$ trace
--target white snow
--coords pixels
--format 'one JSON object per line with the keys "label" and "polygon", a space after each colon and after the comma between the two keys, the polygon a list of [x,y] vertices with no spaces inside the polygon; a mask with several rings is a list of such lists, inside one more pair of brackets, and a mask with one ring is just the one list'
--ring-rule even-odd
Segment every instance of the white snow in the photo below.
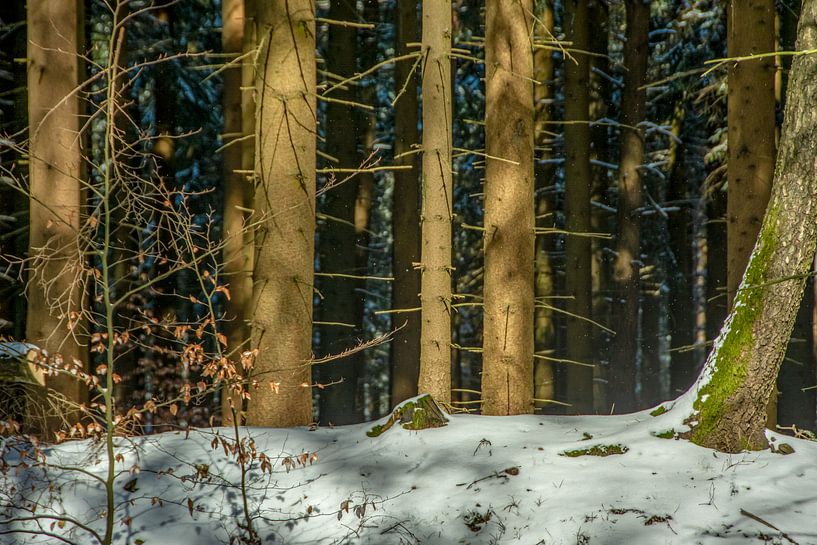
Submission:
{"label": "white snow", "polygon": [[[681,398],[675,409],[654,418],[647,411],[630,415],[566,417],[542,416],[495,417],[454,415],[447,427],[410,432],[396,425],[375,439],[365,436],[372,424],[313,430],[242,428],[274,462],[273,473],[262,474],[256,461],[248,477],[250,508],[262,543],[311,544],[557,544],[625,545],[783,543],[817,544],[817,443],[770,433],[775,443],[789,443],[796,451],[788,456],[765,451],[729,455],[704,449],[682,439],[662,439],[653,435],[671,429],[682,431],[687,399]],[[116,440],[125,459],[118,464],[116,544],[204,545],[229,543],[230,538],[244,535],[239,473],[235,459],[209,446],[215,434],[230,437],[231,429],[221,428]],[[42,469],[10,470],[0,478],[2,521],[15,514],[8,502],[24,507],[21,497],[41,503],[36,513],[65,512],[101,531],[104,496],[102,485],[75,471],[51,467],[44,481]],[[104,444],[74,440],[49,449],[49,464],[78,467],[103,476]],[[626,446],[621,455],[566,457],[562,452],[596,446]],[[25,535],[0,535],[0,543],[56,543],[53,539]],[[73,538],[74,543],[94,543],[93,537],[69,525],[52,531]],[[317,461],[285,470],[283,458],[317,452]],[[778,532],[750,515],[779,528]],[[128,473],[137,464],[140,473]]]}

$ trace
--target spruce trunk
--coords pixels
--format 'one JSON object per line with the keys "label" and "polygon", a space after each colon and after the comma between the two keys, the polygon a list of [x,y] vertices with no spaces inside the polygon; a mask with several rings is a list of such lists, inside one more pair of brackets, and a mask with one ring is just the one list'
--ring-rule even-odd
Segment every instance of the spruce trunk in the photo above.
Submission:
{"label": "spruce trunk", "polygon": [[[793,62],[771,198],[755,246],[731,311],[697,385],[692,440],[698,444],[728,452],[767,447],[765,432],[766,409],[791,332],[814,256],[817,234],[817,134],[817,55],[798,55]],[[817,0],[803,2],[797,45],[797,51],[817,49]]]}
{"label": "spruce trunk", "polygon": [[649,53],[648,42],[650,7],[640,0],[626,0],[626,38],[624,48],[624,61],[625,71],[621,110],[621,145],[618,186],[618,228],[613,276],[615,287],[614,304],[616,329],[611,362],[612,386],[611,397],[615,403],[616,412],[629,412],[636,409],[636,379],[638,352],[640,295],[641,235],[640,209],[642,202],[642,184],[641,167],[644,156],[644,138],[640,124],[644,119],[646,107],[646,92],[642,87],[645,81]]}
{"label": "spruce trunk", "polygon": [[490,415],[507,415],[533,412],[533,400],[534,226],[533,126],[534,114],[533,93],[532,16],[532,0],[513,2],[488,2],[486,18],[486,140],[487,164],[485,190],[484,249],[485,253],[482,394],[482,413]]}
{"label": "spruce trunk", "polygon": [[418,387],[420,393],[430,393],[437,402],[450,403],[451,374],[452,220],[453,189],[451,156],[452,152],[451,41],[452,22],[451,3],[445,0],[423,0],[422,46],[424,55],[422,80],[423,112],[423,172],[421,234],[422,242],[421,291],[421,345]]}
{"label": "spruce trunk", "polygon": [[252,375],[259,387],[251,392],[247,418],[247,424],[286,427],[308,424],[312,419],[309,362],[311,358],[315,216],[316,100],[315,28],[314,5],[310,0],[275,0],[256,4],[256,21],[259,47],[256,92],[257,98],[254,221],[260,222],[256,231],[255,246],[252,334],[253,345],[258,351]]}
{"label": "spruce trunk", "polygon": [[[60,354],[65,362],[87,362],[87,351],[74,334],[88,330],[79,322],[84,304],[81,281],[84,257],[78,253],[77,235],[81,225],[82,191],[80,182],[83,172],[79,133],[82,125],[80,99],[76,90],[83,78],[82,61],[83,12],[82,3],[77,0],[30,0],[28,4],[28,78],[30,210],[29,256],[35,260],[29,275],[26,338],[54,355]],[[85,398],[85,387],[75,377],[65,374],[47,377],[46,386],[72,402],[79,403]]]}

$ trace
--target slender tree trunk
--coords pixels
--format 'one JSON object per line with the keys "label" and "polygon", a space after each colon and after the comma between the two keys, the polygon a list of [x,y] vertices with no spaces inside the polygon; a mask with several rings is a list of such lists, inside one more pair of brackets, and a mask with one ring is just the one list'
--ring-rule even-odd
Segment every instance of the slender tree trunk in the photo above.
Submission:
{"label": "slender tree trunk", "polygon": [[482,385],[482,414],[501,415],[528,413],[533,411],[534,226],[533,126],[534,114],[533,91],[532,0],[513,2],[488,2],[486,16],[486,124],[485,129],[487,160],[485,191],[485,233],[483,362]]}
{"label": "slender tree trunk", "polygon": [[639,330],[641,243],[641,224],[639,212],[642,202],[642,184],[641,167],[644,155],[643,130],[638,126],[644,119],[646,107],[646,92],[641,88],[644,84],[649,53],[648,38],[650,10],[649,5],[637,0],[626,0],[626,38],[624,48],[624,61],[625,71],[621,110],[621,148],[619,164],[619,180],[618,225],[616,252],[613,275],[615,285],[616,331],[611,365],[612,375],[612,396],[617,412],[629,412],[636,409],[636,383]]}
{"label": "slender tree trunk", "polygon": [[[536,300],[534,319],[534,350],[540,356],[553,355],[556,342],[556,329],[552,298],[555,294],[555,273],[550,253],[553,248],[553,236],[545,234],[536,237],[535,256],[535,280],[534,289]],[[549,129],[548,123],[552,117],[554,65],[553,52],[549,48],[537,47],[533,55],[534,78],[539,84],[534,86],[534,98],[535,112],[534,135],[535,149],[543,160],[548,157]],[[552,195],[547,189],[553,182],[553,167],[540,167],[536,172],[535,180],[537,192],[536,201],[536,226],[544,228],[555,227],[555,208]],[[534,400],[555,400],[555,380],[553,363],[542,357],[534,359]],[[550,41],[554,39],[554,11],[552,5],[548,2],[536,2],[540,7],[536,12],[536,19],[534,23],[534,36],[537,40]],[[535,406],[542,409],[547,406],[546,401],[536,401]]]}
{"label": "slender tree trunk", "polygon": [[[319,260],[322,273],[352,275],[357,274],[355,213],[360,175],[328,190],[325,195],[323,211],[328,218],[319,234]],[[320,341],[322,355],[337,354],[354,345],[355,339],[360,334],[358,300],[355,290],[359,285],[359,280],[348,277],[325,277],[321,279],[319,309],[321,318]],[[320,420],[322,424],[349,424],[356,421],[356,398],[360,353],[316,368],[319,383],[336,383],[320,391]],[[338,161],[338,167],[353,168],[359,166],[356,133],[356,112],[345,103],[329,102],[326,108],[326,131],[327,153]],[[329,35],[326,64],[328,70],[341,78],[348,78],[356,72],[357,30],[353,27],[334,24],[329,26]],[[330,3],[329,18],[338,21],[357,21],[357,11],[353,2],[337,1]],[[333,98],[350,102],[356,99],[355,86],[349,85],[344,89],[339,89],[332,94]]]}
{"label": "slender tree trunk", "polygon": [[[87,330],[80,320],[84,295],[79,281],[84,257],[78,254],[77,234],[81,224],[82,189],[80,183],[83,172],[79,132],[82,124],[80,100],[75,91],[83,78],[81,57],[83,34],[83,4],[77,0],[28,0],[28,71],[30,208],[29,255],[36,258],[36,270],[30,273],[29,280],[26,337],[52,354],[61,354],[65,361],[87,362],[87,349],[76,336]],[[61,374],[47,379],[46,385],[72,402],[81,402],[85,396],[84,386],[74,377]]]}
{"label": "slender tree trunk", "polygon": [[451,155],[452,151],[452,120],[451,61],[450,57],[452,18],[450,1],[442,0],[423,0],[422,48],[425,55],[422,86],[423,100],[423,172],[421,234],[422,242],[421,307],[421,346],[418,390],[422,393],[429,393],[439,402],[446,403],[450,402],[451,364],[451,334],[452,212],[453,190]]}
{"label": "slender tree trunk", "polygon": [[[393,266],[392,305],[394,309],[414,309],[420,307],[420,275],[413,264],[420,262],[420,163],[418,154],[404,155],[419,143],[418,118],[417,72],[412,72],[413,61],[404,61],[396,64],[395,75],[398,91],[405,83],[406,89],[395,105],[395,163],[413,169],[395,171],[392,220],[393,224]],[[401,330],[397,332],[391,345],[391,401],[393,405],[417,394],[420,356],[420,315],[414,312],[394,314],[393,325],[398,326],[405,324]],[[407,54],[413,50],[407,44],[417,42],[417,1],[411,0],[397,3],[396,43],[398,56]]]}
{"label": "slender tree trunk", "polygon": [[[251,182],[242,171],[246,168],[243,158],[245,146],[236,140],[250,133],[244,125],[244,104],[250,102],[251,97],[241,91],[242,84],[249,84],[243,64],[251,61],[245,60],[242,64],[228,68],[224,74],[223,102],[224,112],[224,140],[228,144],[223,153],[225,186],[224,191],[224,272],[227,277],[231,296],[227,303],[227,320],[225,330],[228,340],[228,349],[233,353],[232,360],[238,362],[241,352],[249,348],[246,344],[250,336],[247,320],[252,297],[252,265],[253,247],[251,230],[246,227],[245,211],[252,207]],[[224,0],[222,7],[222,48],[225,53],[240,54],[246,45],[245,32],[251,32],[247,8],[250,0]],[[229,387],[222,390],[222,425],[232,424],[232,410],[242,411],[242,401]]]}
{"label": "slender tree trunk", "polygon": [[[727,264],[728,298],[730,308],[757,238],[769,198],[774,171],[775,151],[775,73],[773,56],[730,64],[728,76],[728,139]],[[732,0],[729,5],[728,24],[728,56],[733,57],[773,52],[775,48],[775,6],[773,0]]]}
{"label": "slender tree trunk", "polygon": [[590,238],[580,235],[591,231],[590,203],[592,180],[590,164],[589,95],[589,60],[587,55],[580,52],[589,50],[588,0],[565,0],[564,28],[574,50],[579,50],[565,60],[565,119],[566,123],[564,133],[566,161],[565,166],[565,204],[566,228],[569,232],[566,242],[566,294],[572,298],[568,300],[567,336],[566,349],[568,359],[578,363],[569,365],[566,370],[566,399],[572,406],[572,412],[587,413],[593,410],[593,368],[587,366],[592,359],[592,325],[587,321],[592,316],[592,246]]}
{"label": "slender tree trunk", "polygon": [[[817,111],[813,106],[817,101],[817,56],[804,54],[794,59],[771,198],[759,234],[731,312],[698,383],[694,408],[697,412],[691,440],[701,445],[728,452],[764,448],[768,445],[765,435],[766,409],[793,326],[817,243],[817,166],[814,161],[817,151]],[[801,51],[817,49],[817,0],[804,1],[799,28],[797,49]]]}
{"label": "slender tree trunk", "polygon": [[307,424],[312,420],[311,403],[309,361],[311,357],[314,237],[315,225],[316,85],[314,4],[309,0],[276,0],[257,4],[256,11],[259,50],[256,86],[257,97],[255,221],[261,221],[256,233],[255,248],[252,336],[253,346],[259,350],[252,376],[260,385],[252,394],[247,417],[248,424],[287,427]]}

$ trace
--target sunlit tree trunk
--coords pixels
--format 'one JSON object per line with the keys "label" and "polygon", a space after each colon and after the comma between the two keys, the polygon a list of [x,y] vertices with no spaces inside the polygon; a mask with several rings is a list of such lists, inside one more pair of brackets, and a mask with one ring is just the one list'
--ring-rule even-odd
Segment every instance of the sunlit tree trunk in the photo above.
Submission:
{"label": "sunlit tree trunk", "polygon": [[624,47],[624,62],[625,70],[621,109],[621,149],[619,163],[619,176],[618,227],[613,277],[615,285],[614,305],[615,311],[615,334],[611,365],[612,385],[611,395],[617,412],[629,412],[636,408],[636,375],[638,351],[639,327],[641,243],[640,212],[643,182],[640,169],[644,158],[643,130],[638,126],[644,119],[646,107],[646,93],[643,88],[649,55],[648,42],[650,7],[640,0],[626,0],[626,37]]}
{"label": "sunlit tree trunk", "polygon": [[[83,79],[81,52],[83,39],[83,4],[77,0],[29,0],[28,5],[28,79],[30,208],[29,255],[37,259],[29,277],[26,337],[52,354],[61,354],[65,362],[78,361],[84,366],[87,359],[87,349],[78,338],[86,331],[86,326],[80,318],[83,294],[81,284],[84,256],[78,254],[77,234],[81,224],[82,190],[80,181],[83,173],[79,131],[82,124],[80,98],[75,90]],[[59,375],[47,378],[47,386],[71,401],[79,402],[84,399],[83,385],[72,376]]]}
{"label": "sunlit tree trunk", "polygon": [[532,0],[521,0],[517,2],[488,2],[486,17],[486,124],[485,128],[487,161],[485,190],[484,249],[485,253],[482,393],[482,414],[505,415],[532,412],[533,408],[534,215],[533,136],[534,105],[533,98]]}
{"label": "sunlit tree trunk", "polygon": [[[413,265],[420,262],[420,163],[418,154],[403,155],[412,150],[413,145],[419,144],[418,117],[417,72],[412,73],[413,61],[402,61],[395,65],[396,86],[406,85],[406,89],[395,105],[395,156],[399,157],[394,163],[413,169],[395,171],[392,220],[393,224],[393,268],[392,305],[394,309],[414,309],[420,307],[420,275]],[[391,346],[391,391],[393,405],[417,394],[420,354],[420,315],[414,312],[394,314],[393,321],[394,326],[406,325],[395,336]],[[417,42],[417,1],[411,0],[397,3],[396,47],[398,56],[417,50],[406,45]]]}
{"label": "sunlit tree trunk", "polygon": [[[732,309],[698,382],[692,440],[701,445],[728,452],[767,447],[765,432],[767,402],[772,391],[794,322],[814,256],[817,241],[817,166],[814,161],[817,151],[817,59],[813,54],[795,57],[792,65],[785,115],[771,196],[757,240]],[[798,34],[797,51],[817,49],[817,0],[803,2]]]}
{"label": "sunlit tree trunk", "polygon": [[252,376],[260,385],[252,393],[247,416],[247,424],[284,427],[308,424],[312,420],[309,361],[311,357],[314,237],[315,228],[316,84],[314,4],[308,0],[276,0],[256,4],[257,42],[261,48],[259,52],[256,85],[257,100],[254,220],[260,222],[255,237],[256,252],[253,275],[252,344],[259,350]]}
{"label": "sunlit tree trunk", "polygon": [[451,39],[452,18],[450,2],[443,0],[422,0],[422,50],[426,57],[423,62],[422,86],[423,108],[423,165],[421,235],[422,242],[421,251],[421,346],[418,388],[421,393],[430,393],[438,402],[450,402],[451,375],[452,215],[453,188],[451,155],[452,151]]}
{"label": "sunlit tree trunk", "polygon": [[[225,327],[229,349],[233,354],[232,360],[237,362],[242,351],[247,349],[250,332],[247,321],[252,297],[252,264],[253,250],[252,233],[246,224],[246,211],[252,208],[252,182],[243,171],[253,169],[244,162],[245,148],[251,149],[252,142],[237,140],[253,133],[254,127],[246,127],[244,123],[245,105],[252,105],[252,95],[248,92],[242,92],[241,87],[252,85],[253,72],[250,58],[240,64],[232,66],[225,71],[223,93],[225,148],[223,153],[224,169],[224,269],[231,296],[227,303],[227,320]],[[253,0],[224,0],[222,7],[222,46],[225,53],[240,54],[248,44],[244,33],[253,34],[250,8]],[[222,423],[228,426],[232,421],[232,410],[242,411],[242,400],[226,387],[222,393]]]}
{"label": "sunlit tree trunk", "polygon": [[593,333],[589,322],[592,312],[592,242],[586,235],[591,229],[590,205],[592,178],[590,163],[589,96],[589,58],[583,52],[589,49],[589,33],[588,0],[565,0],[564,26],[567,37],[572,43],[571,50],[578,50],[565,59],[565,189],[565,227],[569,231],[565,245],[566,257],[565,268],[566,274],[565,291],[569,299],[567,303],[567,358],[576,362],[566,367],[566,399],[572,406],[571,411],[579,413],[587,413],[593,410],[593,368],[587,366],[592,360]]}

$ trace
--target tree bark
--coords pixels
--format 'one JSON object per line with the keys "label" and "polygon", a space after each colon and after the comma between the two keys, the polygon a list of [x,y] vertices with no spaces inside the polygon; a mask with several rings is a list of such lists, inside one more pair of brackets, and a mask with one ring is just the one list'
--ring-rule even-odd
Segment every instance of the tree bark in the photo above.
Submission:
{"label": "tree bark", "polygon": [[[244,163],[245,148],[251,148],[251,143],[235,142],[240,138],[253,133],[254,127],[245,126],[245,104],[252,104],[252,95],[241,90],[242,85],[251,86],[253,76],[250,60],[244,60],[240,65],[232,66],[225,71],[223,93],[224,129],[227,146],[223,151],[224,173],[224,273],[229,282],[230,298],[227,303],[227,318],[225,329],[232,361],[239,362],[241,352],[249,348],[250,330],[248,326],[248,312],[252,299],[252,267],[253,251],[252,232],[247,226],[246,211],[252,207],[252,183],[242,171],[253,167]],[[250,8],[253,0],[224,0],[222,7],[222,48],[225,53],[241,54],[248,44],[244,33],[253,34]],[[242,399],[228,386],[222,392],[222,425],[231,425],[233,409],[240,413],[242,409]],[[235,365],[240,372],[240,363]]]}
{"label": "tree bark", "polygon": [[590,164],[589,95],[589,57],[581,52],[589,50],[588,0],[565,0],[564,24],[566,35],[572,43],[572,58],[565,58],[565,131],[565,226],[568,233],[565,247],[566,295],[570,297],[567,304],[567,358],[582,365],[570,364],[566,370],[566,399],[572,406],[572,412],[589,414],[593,408],[593,368],[586,365],[592,360],[593,332],[589,321],[592,314],[592,246],[590,238],[582,236],[591,230],[590,204],[592,180]]}
{"label": "tree bark", "polygon": [[619,165],[618,231],[613,276],[615,286],[614,305],[617,325],[611,361],[612,395],[615,405],[616,412],[631,412],[637,408],[636,394],[639,329],[641,245],[641,224],[639,210],[642,204],[642,188],[643,182],[640,169],[644,158],[644,143],[643,132],[639,125],[644,119],[646,108],[646,92],[642,87],[645,81],[649,53],[648,42],[650,6],[639,0],[626,0],[626,37],[624,47],[624,62],[625,70],[621,109],[621,147]]}
{"label": "tree bark", "polygon": [[[358,275],[356,252],[356,200],[361,179],[359,175],[341,184],[330,188],[324,196],[322,212],[328,217],[319,233],[319,259],[321,272],[331,274]],[[337,354],[354,345],[356,337],[360,337],[358,299],[355,290],[361,281],[348,277],[322,277],[320,284],[321,299],[318,308],[323,323],[320,327],[320,343],[322,355]],[[356,408],[356,395],[361,354],[357,353],[317,368],[316,378],[323,384],[336,383],[320,391],[319,414],[321,424],[349,424],[357,421]],[[338,167],[355,168],[359,165],[357,149],[356,112],[349,105],[337,102],[329,102],[326,107],[326,137],[327,153],[338,161]],[[342,78],[348,78],[356,72],[357,32],[353,26],[329,25],[326,65],[330,72]],[[330,3],[329,18],[338,21],[358,21],[354,2],[335,1]],[[355,86],[349,85],[333,92],[332,97],[349,102],[356,101]]]}
{"label": "tree bark", "polygon": [[488,2],[486,16],[486,163],[484,239],[484,327],[483,331],[482,412],[489,415],[505,415],[531,413],[533,405],[534,219],[533,132],[534,109],[533,98],[532,0],[513,2]]}
{"label": "tree bark", "polygon": [[[817,113],[813,106],[817,101],[817,55],[796,56],[793,64],[771,198],[753,251],[732,309],[698,382],[694,407],[696,411],[691,439],[698,444],[728,452],[765,448],[766,405],[773,388],[795,319],[817,244],[817,167],[813,158],[817,155]],[[801,51],[817,49],[817,0],[803,2],[796,49]]]}
{"label": "tree bark", "polygon": [[[553,235],[543,234],[536,238],[534,268],[535,272],[534,351],[539,356],[552,355],[556,342],[556,327],[552,298],[556,293],[556,277],[550,253],[554,246]],[[534,86],[534,132],[535,152],[539,152],[542,159],[549,157],[548,149],[549,139],[548,123],[552,117],[554,65],[553,51],[547,48],[535,48],[533,55],[534,78],[539,84]],[[540,167],[535,172],[536,195],[535,199],[537,228],[555,227],[555,208],[552,193],[547,189],[554,181],[552,167]],[[548,405],[544,400],[555,400],[555,380],[553,363],[542,357],[534,359],[534,391],[535,407],[544,408]],[[538,2],[539,6],[534,24],[534,37],[543,41],[554,40],[554,11],[550,2]]]}
{"label": "tree bark", "polygon": [[252,375],[260,387],[253,391],[247,414],[247,424],[286,427],[308,424],[312,420],[309,361],[311,357],[314,237],[315,226],[316,84],[314,4],[309,0],[276,0],[257,4],[256,10],[259,51],[256,85],[257,107],[256,124],[255,221],[261,222],[256,231],[253,300],[252,341],[258,353]]}
{"label": "tree bark", "polygon": [[[87,330],[80,319],[83,303],[82,286],[76,279],[81,276],[84,258],[78,251],[77,235],[81,222],[82,190],[80,181],[83,175],[80,130],[82,122],[79,96],[74,92],[83,78],[81,57],[83,37],[83,4],[77,0],[54,2],[50,0],[30,0],[28,4],[28,71],[30,207],[29,255],[37,261],[29,277],[26,336],[28,340],[49,351],[52,355],[60,354],[66,362],[77,361],[87,366],[87,349],[77,337]],[[86,396],[84,385],[73,376],[61,374],[47,379],[46,386],[74,402],[81,402]]]}
{"label": "tree bark", "polygon": [[[405,84],[407,88],[395,105],[395,164],[403,166],[412,166],[411,170],[395,170],[392,217],[393,227],[393,263],[392,308],[397,309],[414,309],[420,307],[420,275],[413,264],[420,262],[420,164],[418,154],[404,155],[419,143],[418,118],[418,80],[416,71],[412,73],[413,61],[403,61],[395,65],[395,76],[398,89]],[[393,325],[398,326],[405,324],[395,335],[391,345],[391,401],[393,405],[417,395],[420,354],[420,316],[414,312],[394,314]],[[397,2],[396,44],[398,57],[416,50],[406,44],[417,42],[417,2],[413,1]]]}
{"label": "tree bark", "polygon": [[[728,305],[731,306],[757,238],[769,198],[774,171],[775,151],[775,72],[773,56],[760,59],[731,63],[728,74],[728,183],[727,210],[727,275]],[[728,56],[735,57],[775,52],[775,6],[773,0],[732,0],[729,5],[728,24]]]}
{"label": "tree bark", "polygon": [[453,193],[451,156],[452,148],[451,43],[452,16],[450,2],[443,0],[423,0],[422,48],[425,56],[422,85],[423,107],[423,170],[421,236],[422,240],[421,296],[421,346],[418,392],[431,394],[435,400],[445,404],[450,403],[451,373],[451,333],[452,211]]}

